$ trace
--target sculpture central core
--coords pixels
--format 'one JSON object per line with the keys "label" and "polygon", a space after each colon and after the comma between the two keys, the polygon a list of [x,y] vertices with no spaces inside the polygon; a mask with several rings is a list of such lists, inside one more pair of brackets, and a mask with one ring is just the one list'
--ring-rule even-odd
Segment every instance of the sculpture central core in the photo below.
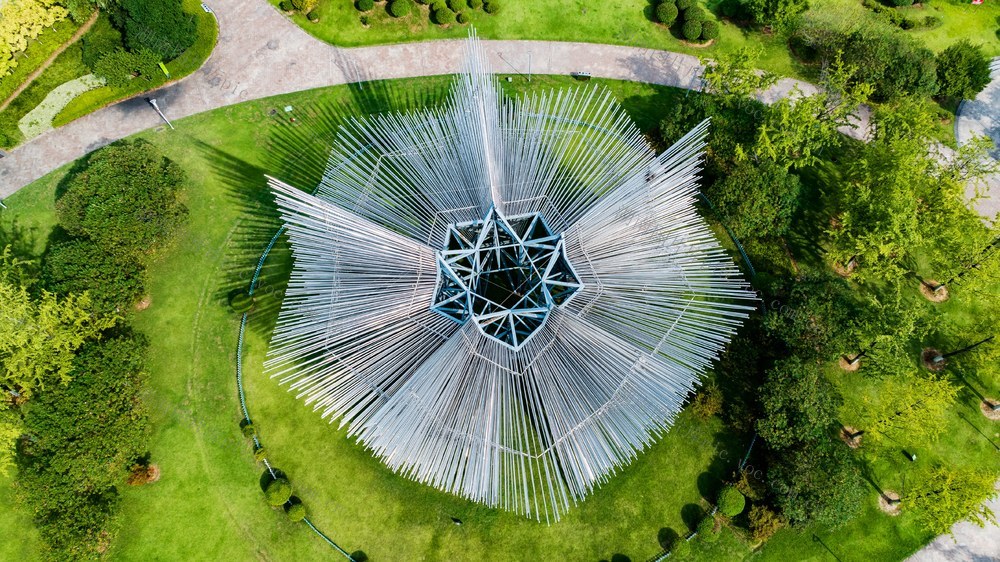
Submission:
{"label": "sculpture central core", "polygon": [[551,310],[566,303],[582,286],[565,253],[562,235],[552,233],[540,213],[535,213],[506,217],[495,209],[491,209],[483,220],[449,225],[443,249],[436,253],[438,272],[437,284],[431,309],[460,323],[472,320],[483,334],[514,350],[520,349],[544,324]]}

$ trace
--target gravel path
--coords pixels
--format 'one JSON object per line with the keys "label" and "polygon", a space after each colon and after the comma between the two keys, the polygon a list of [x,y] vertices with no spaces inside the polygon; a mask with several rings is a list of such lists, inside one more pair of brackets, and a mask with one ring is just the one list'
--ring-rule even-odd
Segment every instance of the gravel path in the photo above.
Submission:
{"label": "gravel path", "polygon": [[[450,40],[341,49],[317,41],[262,0],[208,0],[220,23],[219,42],[208,62],[199,71],[177,83],[145,95],[110,106],[36,138],[0,158],[0,197],[5,197],[56,168],[110,142],[162,123],[143,98],[152,96],[171,120],[243,101],[319,87],[359,81],[450,74],[458,71],[463,51],[460,41]],[[497,72],[528,72],[529,59],[532,74],[567,74],[583,70],[597,77],[637,81],[690,89],[699,88],[702,67],[694,56],[642,48],[594,44],[535,41],[483,41]],[[788,94],[796,85],[806,94],[817,91],[814,85],[784,78],[760,97],[768,103]]]}

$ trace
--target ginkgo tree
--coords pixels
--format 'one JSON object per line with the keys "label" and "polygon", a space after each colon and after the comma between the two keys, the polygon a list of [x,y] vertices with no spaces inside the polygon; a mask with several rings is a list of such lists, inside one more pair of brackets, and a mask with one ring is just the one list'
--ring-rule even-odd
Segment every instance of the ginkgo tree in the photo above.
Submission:
{"label": "ginkgo tree", "polygon": [[936,534],[951,533],[952,526],[956,521],[969,520],[981,527],[985,527],[987,523],[996,523],[995,515],[985,502],[997,493],[994,488],[995,474],[984,470],[956,469],[942,466],[937,468],[926,478],[916,481],[911,489],[903,500],[904,509],[911,510],[915,513],[919,522],[929,531]]}
{"label": "ginkgo tree", "polygon": [[906,437],[911,440],[936,440],[947,426],[950,410],[955,401],[959,388],[947,379],[933,375],[911,375],[887,379],[881,387],[877,397],[867,396],[863,398],[858,416],[864,429],[851,437],[856,437],[863,434],[875,445],[880,445],[888,438]]}
{"label": "ginkgo tree", "polygon": [[0,77],[4,76],[17,67],[16,55],[26,49],[30,41],[36,39],[43,30],[66,18],[68,10],[55,0],[7,0],[0,4]]}

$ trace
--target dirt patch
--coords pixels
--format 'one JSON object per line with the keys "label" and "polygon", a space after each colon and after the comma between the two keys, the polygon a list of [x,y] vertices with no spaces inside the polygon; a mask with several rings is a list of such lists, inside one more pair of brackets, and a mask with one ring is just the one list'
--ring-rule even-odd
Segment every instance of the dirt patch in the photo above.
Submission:
{"label": "dirt patch", "polygon": [[897,516],[900,512],[900,504],[898,503],[900,496],[895,492],[888,490],[879,495],[879,507],[881,511],[891,516]]}
{"label": "dirt patch", "polygon": [[711,46],[715,43],[716,39],[712,39],[708,41],[703,43],[698,43],[681,40],[681,43],[688,47],[695,48],[706,48]]}
{"label": "dirt patch", "polygon": [[836,262],[833,265],[833,269],[836,274],[844,278],[848,277],[856,270],[857,266],[857,260],[851,259],[846,266]]}
{"label": "dirt patch", "polygon": [[994,410],[991,408],[995,405],[1000,404],[1000,399],[988,398],[980,403],[980,409],[984,416],[993,421],[1000,421],[1000,410]]}
{"label": "dirt patch", "polygon": [[934,280],[928,280],[920,282],[920,293],[928,300],[935,303],[946,301],[949,297],[948,288],[942,285],[936,291],[932,289],[939,284]]}
{"label": "dirt patch", "polygon": [[142,311],[148,309],[152,302],[151,296],[147,295],[134,306],[137,311]]}
{"label": "dirt patch", "polygon": [[852,365],[849,359],[845,356],[841,356],[838,362],[839,367],[845,371],[851,372],[855,372],[860,368],[861,364],[861,360],[855,361]]}
{"label": "dirt patch", "polygon": [[934,348],[924,348],[921,353],[921,362],[924,367],[934,372],[940,372],[947,364],[946,360],[942,360],[939,362],[935,362],[934,358],[940,355],[940,351]]}
{"label": "dirt patch", "polygon": [[858,429],[851,426],[844,426],[841,430],[839,434],[840,439],[852,449],[857,449],[861,444],[861,440],[863,436],[859,434],[860,432]]}
{"label": "dirt patch", "polygon": [[161,476],[161,472],[157,464],[150,464],[148,465],[137,465],[133,467],[132,471],[127,480],[128,485],[138,486],[155,482],[159,480]]}

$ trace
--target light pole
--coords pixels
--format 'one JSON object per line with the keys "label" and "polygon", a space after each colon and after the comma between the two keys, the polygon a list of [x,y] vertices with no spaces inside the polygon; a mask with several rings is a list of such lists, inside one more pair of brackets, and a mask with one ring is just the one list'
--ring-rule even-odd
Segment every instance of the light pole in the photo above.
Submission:
{"label": "light pole", "polygon": [[163,113],[158,106],[155,98],[145,98],[159,115],[168,126],[173,130],[175,129],[171,123],[166,117]]}

